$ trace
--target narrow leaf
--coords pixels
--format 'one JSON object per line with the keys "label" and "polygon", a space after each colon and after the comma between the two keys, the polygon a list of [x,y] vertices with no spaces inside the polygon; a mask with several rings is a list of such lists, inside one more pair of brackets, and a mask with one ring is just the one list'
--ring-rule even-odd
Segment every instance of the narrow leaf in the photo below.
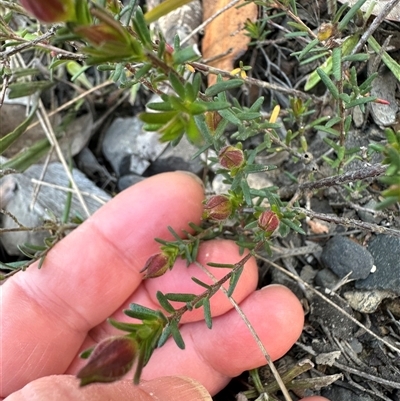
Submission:
{"label": "narrow leaf", "polygon": [[334,99],[339,99],[339,92],[337,88],[333,82],[325,72],[323,69],[319,68],[318,67],[317,72],[318,74],[321,79],[332,95]]}
{"label": "narrow leaf", "polygon": [[1,154],[15,141],[25,132],[33,118],[36,112],[37,107],[35,107],[31,109],[30,113],[26,119],[11,132],[6,135],[2,138],[0,140],[0,154]]}
{"label": "narrow leaf", "polygon": [[156,295],[157,299],[162,307],[168,312],[170,313],[174,313],[175,312],[175,308],[173,307],[165,296],[161,291],[157,291]]}
{"label": "narrow leaf", "polygon": [[178,347],[183,350],[184,348],[185,350],[185,344],[182,337],[178,327],[178,325],[175,320],[172,320],[170,324],[171,329],[171,333],[174,340]]}
{"label": "narrow leaf", "polygon": [[214,96],[221,92],[239,87],[243,84],[243,80],[239,79],[231,79],[231,80],[219,82],[211,86],[205,91],[205,95],[208,96]]}
{"label": "narrow leaf", "polygon": [[229,287],[227,292],[229,297],[231,297],[242,273],[243,271],[243,267],[241,267],[233,274],[230,280]]}
{"label": "narrow leaf", "polygon": [[210,302],[209,298],[205,298],[203,303],[204,311],[204,315],[206,324],[209,329],[213,328],[212,327],[212,318],[211,313]]}

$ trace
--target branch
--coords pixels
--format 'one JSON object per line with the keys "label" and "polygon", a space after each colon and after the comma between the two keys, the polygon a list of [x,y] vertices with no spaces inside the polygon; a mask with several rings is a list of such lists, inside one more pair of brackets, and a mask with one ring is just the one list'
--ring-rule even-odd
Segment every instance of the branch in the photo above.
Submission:
{"label": "branch", "polygon": [[302,208],[293,208],[292,210],[298,212],[303,213],[309,217],[319,219],[324,221],[331,222],[352,228],[356,228],[366,230],[372,232],[400,237],[400,230],[389,228],[375,224],[353,219],[341,217],[334,215],[314,212],[314,211]]}
{"label": "branch", "polygon": [[279,196],[282,198],[287,198],[293,195],[297,191],[303,192],[305,190],[313,190],[347,183],[365,179],[370,178],[374,178],[385,174],[386,168],[387,167],[380,164],[375,164],[358,170],[356,170],[347,172],[341,175],[333,176],[321,179],[317,181],[311,182],[307,182],[302,184],[281,188],[279,191]]}

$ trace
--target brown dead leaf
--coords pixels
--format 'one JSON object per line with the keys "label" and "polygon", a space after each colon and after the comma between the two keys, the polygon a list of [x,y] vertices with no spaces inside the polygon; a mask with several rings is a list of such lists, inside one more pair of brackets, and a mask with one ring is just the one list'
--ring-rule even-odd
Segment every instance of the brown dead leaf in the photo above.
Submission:
{"label": "brown dead leaf", "polygon": [[[205,33],[202,44],[202,54],[205,59],[210,59],[217,58],[209,63],[209,65],[228,71],[234,70],[234,61],[246,51],[250,38],[245,35],[244,26],[247,19],[255,21],[257,17],[257,7],[253,2],[237,9],[238,5],[245,3],[241,0],[236,6],[228,9],[206,26]],[[203,0],[203,18],[205,21],[232,1],[231,0]],[[216,75],[209,75],[208,83],[211,85],[216,82]],[[221,57],[217,56],[224,55]]]}
{"label": "brown dead leaf", "polygon": [[320,234],[329,233],[329,227],[321,222],[320,220],[315,219],[313,220],[308,220],[307,223],[309,226],[312,232],[316,234]]}

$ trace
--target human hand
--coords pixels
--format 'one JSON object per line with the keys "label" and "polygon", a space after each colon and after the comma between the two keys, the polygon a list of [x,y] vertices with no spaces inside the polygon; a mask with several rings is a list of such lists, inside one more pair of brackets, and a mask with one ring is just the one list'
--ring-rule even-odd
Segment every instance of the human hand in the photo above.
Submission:
{"label": "human hand", "polygon": [[[10,278],[2,287],[2,356],[0,366],[1,387],[0,397],[9,396],[6,401],[39,400],[127,400],[211,400],[208,394],[194,379],[199,382],[213,395],[226,385],[230,379],[244,371],[265,364],[265,360],[244,323],[221,291],[210,299],[214,326],[210,331],[204,323],[201,309],[183,315],[181,331],[187,348],[182,352],[173,341],[169,341],[161,348],[156,350],[143,372],[142,378],[149,381],[135,387],[129,379],[110,384],[95,384],[79,389],[77,379],[73,376],[86,362],[79,358],[79,353],[111,335],[121,333],[105,321],[110,316],[116,320],[129,322],[129,318],[121,312],[133,302],[155,309],[160,308],[155,295],[156,291],[201,293],[202,289],[191,280],[192,275],[210,283],[209,278],[194,265],[186,267],[184,261],[177,261],[173,270],[156,279],[142,280],[141,270],[149,256],[158,251],[159,247],[154,238],[172,239],[167,225],[179,233],[184,229],[189,230],[187,222],[199,223],[202,211],[203,188],[191,176],[181,173],[166,173],[146,180],[121,193],[52,249],[40,270],[34,265]],[[273,359],[283,356],[300,335],[303,323],[303,311],[297,298],[286,288],[272,285],[256,292],[257,267],[253,258],[247,263],[233,295],[252,324]],[[235,244],[229,241],[216,240],[203,243],[197,257],[203,265],[212,262],[233,264],[241,259]],[[227,273],[225,269],[208,268],[218,279]],[[326,400],[317,396],[313,401]]]}

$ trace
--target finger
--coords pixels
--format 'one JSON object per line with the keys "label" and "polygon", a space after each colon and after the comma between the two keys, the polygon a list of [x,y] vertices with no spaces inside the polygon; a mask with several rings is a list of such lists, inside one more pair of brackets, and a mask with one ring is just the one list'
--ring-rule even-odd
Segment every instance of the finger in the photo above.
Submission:
{"label": "finger", "polygon": [[79,387],[79,380],[73,376],[65,375],[58,376],[49,376],[38,379],[28,384],[20,390],[7,397],[4,401],[76,401],[155,401],[159,400],[168,401],[213,401],[207,392],[204,387],[192,379],[185,377],[165,377],[146,382],[138,386],[134,386],[131,380],[122,380],[118,382],[104,385],[92,385],[82,388]]}
{"label": "finger", "polygon": [[327,398],[319,396],[310,396],[312,397],[307,397],[300,400],[301,401],[330,401]]}
{"label": "finger", "polygon": [[147,179],[120,194],[57,245],[48,255],[41,269],[34,265],[25,272],[18,273],[2,286],[3,305],[9,305],[1,315],[2,343],[8,344],[3,349],[0,372],[3,381],[2,395],[9,394],[35,378],[55,373],[63,373],[80,347],[89,329],[100,323],[120,306],[141,282],[142,276],[139,272],[148,257],[158,249],[159,245],[154,241],[154,237],[172,239],[166,226],[171,225],[178,233],[187,228],[190,221],[199,222],[202,211],[203,190],[200,184],[187,174],[179,173],[168,173]]}
{"label": "finger", "polygon": [[[156,351],[145,368],[143,374],[144,379],[170,374],[183,374],[192,377],[202,383],[211,394],[215,394],[226,385],[230,378],[237,376],[244,371],[264,365],[266,361],[245,323],[234,309],[227,313],[214,319],[212,329],[208,330],[204,322],[198,322],[185,325],[180,330],[186,345],[185,351],[179,350],[171,338],[162,348]],[[242,302],[240,306],[255,330],[273,360],[283,356],[291,347],[301,334],[304,318],[303,310],[300,303],[293,293],[285,287],[274,285],[253,293]],[[171,355],[173,355],[174,364],[171,364]]]}
{"label": "finger", "polygon": [[[189,293],[200,294],[206,289],[198,285],[190,278],[194,276],[209,284],[213,284],[214,280],[205,274],[198,264],[193,264],[187,267],[185,261],[180,260],[175,263],[173,270],[158,278],[146,280],[142,286],[125,302],[118,311],[113,314],[112,318],[121,322],[131,323],[135,321],[123,313],[123,309],[129,309],[130,303],[136,303],[156,310],[161,309],[155,294],[159,290],[165,293]],[[239,254],[239,249],[236,244],[231,241],[221,240],[212,240],[201,244],[198,254],[199,263],[205,267],[210,262],[216,262],[226,264],[235,264],[245,256]],[[237,285],[234,294],[235,302],[240,302],[255,290],[258,278],[258,271],[255,259],[251,258],[245,265],[243,272]],[[93,346],[105,338],[114,335],[122,334],[106,321],[90,331],[89,336],[80,349],[79,353]],[[229,300],[222,291],[218,291],[210,300],[212,316],[218,316],[233,308]],[[202,307],[186,313],[182,316],[181,323],[185,323],[202,320],[204,323],[204,312]],[[66,372],[74,374],[88,362],[77,356]],[[217,279],[227,274],[229,269],[208,268]],[[183,303],[172,302],[177,309],[185,305]]]}

